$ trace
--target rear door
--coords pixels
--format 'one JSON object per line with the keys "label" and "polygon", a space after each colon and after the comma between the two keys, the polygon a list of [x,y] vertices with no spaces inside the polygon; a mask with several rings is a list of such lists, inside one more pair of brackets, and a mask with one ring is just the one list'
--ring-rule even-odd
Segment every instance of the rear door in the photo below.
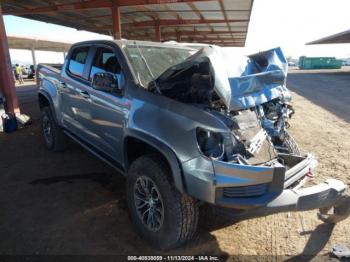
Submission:
{"label": "rear door", "polygon": [[62,122],[65,128],[80,137],[84,137],[85,135],[84,125],[86,125],[90,118],[84,106],[85,102],[83,96],[84,86],[88,85],[87,65],[89,61],[89,58],[92,54],[93,50],[90,45],[83,45],[74,47],[73,47],[63,68],[59,91],[61,98],[61,102]]}

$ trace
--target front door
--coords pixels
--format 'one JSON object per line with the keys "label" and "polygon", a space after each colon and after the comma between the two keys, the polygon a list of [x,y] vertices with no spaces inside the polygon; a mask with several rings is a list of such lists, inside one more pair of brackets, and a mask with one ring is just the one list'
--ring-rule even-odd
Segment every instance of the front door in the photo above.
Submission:
{"label": "front door", "polygon": [[[82,118],[81,121],[77,118],[78,122],[85,123],[84,125],[86,136],[91,144],[114,161],[121,161],[121,154],[123,129],[128,112],[129,101],[123,96],[108,92],[101,91],[93,89],[91,85],[87,85],[79,91],[83,99],[83,108],[82,112],[87,112],[89,121],[86,121],[86,115],[76,116]],[[89,74],[89,80],[90,84],[95,73],[102,72],[109,72],[115,74],[118,80],[118,86],[122,88],[125,84],[125,77],[114,51],[108,47],[101,47],[97,46],[92,62]]]}

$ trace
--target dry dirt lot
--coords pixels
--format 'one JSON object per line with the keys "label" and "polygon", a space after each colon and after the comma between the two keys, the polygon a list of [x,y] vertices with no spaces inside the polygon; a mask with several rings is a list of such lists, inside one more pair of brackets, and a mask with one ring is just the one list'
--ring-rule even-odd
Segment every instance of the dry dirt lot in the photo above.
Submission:
{"label": "dry dirt lot", "polygon": [[[47,151],[41,138],[39,127],[39,112],[36,103],[35,89],[31,86],[18,88],[23,111],[33,117],[33,124],[13,134],[0,134],[0,254],[20,254],[24,255],[37,254],[146,254],[161,253],[154,250],[139,238],[134,231],[128,218],[125,201],[124,179],[104,164],[72,142],[67,152],[58,154]],[[350,246],[350,218],[334,226],[325,224],[317,220],[316,211],[285,214],[279,214],[261,218],[226,224],[220,219],[207,220],[205,214],[201,215],[200,229],[197,238],[187,247],[169,252],[166,254],[215,254],[225,259],[230,255],[282,255],[294,261],[299,261],[299,255],[309,255],[309,259],[317,255],[314,259],[327,258],[332,245],[341,243]],[[294,71],[289,75],[288,84],[294,95],[293,103],[297,112],[291,123],[291,132],[299,143],[303,152],[314,152],[319,161],[317,182],[333,176],[350,184],[350,113],[350,72],[329,73]]]}

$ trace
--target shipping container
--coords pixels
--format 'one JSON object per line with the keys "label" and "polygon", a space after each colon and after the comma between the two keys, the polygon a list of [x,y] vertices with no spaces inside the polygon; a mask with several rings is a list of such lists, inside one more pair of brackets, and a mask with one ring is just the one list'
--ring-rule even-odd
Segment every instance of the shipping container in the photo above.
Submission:
{"label": "shipping container", "polygon": [[299,68],[302,69],[340,69],[342,65],[342,60],[337,59],[334,57],[311,57],[301,56],[299,59]]}

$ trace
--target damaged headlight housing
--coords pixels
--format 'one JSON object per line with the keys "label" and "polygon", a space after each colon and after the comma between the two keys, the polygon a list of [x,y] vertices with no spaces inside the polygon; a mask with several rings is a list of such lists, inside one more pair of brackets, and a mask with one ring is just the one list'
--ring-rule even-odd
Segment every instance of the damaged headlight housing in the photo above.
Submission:
{"label": "damaged headlight housing", "polygon": [[216,132],[211,131],[203,128],[197,128],[196,133],[197,139],[197,143],[200,150],[205,156],[217,159],[221,158],[224,154],[224,149],[223,138],[221,134]]}

